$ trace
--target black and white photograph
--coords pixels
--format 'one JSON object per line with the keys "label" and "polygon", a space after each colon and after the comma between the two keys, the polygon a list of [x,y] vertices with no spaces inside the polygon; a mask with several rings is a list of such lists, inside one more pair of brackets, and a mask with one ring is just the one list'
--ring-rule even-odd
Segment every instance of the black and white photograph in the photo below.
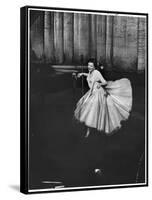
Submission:
{"label": "black and white photograph", "polygon": [[93,10],[88,10],[46,7],[26,6],[21,9],[21,192],[26,193],[52,192],[80,190],[88,190],[110,188],[148,186],[148,132],[147,127],[148,109],[147,100],[148,85],[148,14],[144,13],[115,12],[111,11]]}

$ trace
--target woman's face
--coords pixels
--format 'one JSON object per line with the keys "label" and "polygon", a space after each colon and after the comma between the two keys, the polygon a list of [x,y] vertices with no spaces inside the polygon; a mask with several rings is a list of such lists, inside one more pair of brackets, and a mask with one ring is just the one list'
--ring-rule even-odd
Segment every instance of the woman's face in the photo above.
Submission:
{"label": "woman's face", "polygon": [[88,62],[88,71],[91,72],[95,69],[94,64],[93,62]]}

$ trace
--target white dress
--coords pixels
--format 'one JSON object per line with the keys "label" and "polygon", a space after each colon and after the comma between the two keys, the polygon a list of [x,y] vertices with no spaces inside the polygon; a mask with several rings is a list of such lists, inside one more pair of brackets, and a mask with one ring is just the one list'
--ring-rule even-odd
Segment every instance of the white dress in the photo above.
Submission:
{"label": "white dress", "polygon": [[107,134],[109,134],[118,129],[121,127],[121,121],[126,120],[128,119],[132,106],[132,90],[130,81],[126,78],[123,78],[119,80],[113,81],[108,81],[106,86],[104,88],[99,82],[103,83],[105,81],[100,72],[96,70],[94,70],[91,74],[89,73],[87,77],[87,81],[90,89],[89,90],[78,102],[75,110],[74,113],[75,118],[79,121],[83,123],[88,127],[94,128]]}

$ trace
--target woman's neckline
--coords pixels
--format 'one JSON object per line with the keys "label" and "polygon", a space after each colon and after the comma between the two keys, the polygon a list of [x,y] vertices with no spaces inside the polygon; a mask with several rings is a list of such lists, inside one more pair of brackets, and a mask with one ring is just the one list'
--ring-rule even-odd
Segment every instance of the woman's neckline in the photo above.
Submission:
{"label": "woman's neckline", "polygon": [[95,69],[91,72],[88,73],[91,75],[92,75],[95,70]]}

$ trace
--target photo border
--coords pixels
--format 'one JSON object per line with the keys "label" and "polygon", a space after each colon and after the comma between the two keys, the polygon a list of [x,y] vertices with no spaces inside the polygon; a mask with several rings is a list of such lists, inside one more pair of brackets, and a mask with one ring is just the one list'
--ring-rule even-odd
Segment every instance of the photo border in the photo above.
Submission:
{"label": "photo border", "polygon": [[[129,12],[113,11],[98,10],[82,9],[65,8],[55,7],[31,6],[26,6],[21,8],[20,23],[20,35],[21,33],[20,41],[21,45],[20,54],[20,58],[21,62],[20,63],[21,67],[20,72],[20,100],[21,104],[20,108],[21,114],[20,112],[21,119],[20,124],[21,128],[20,135],[20,175],[20,191],[26,194],[56,192],[75,191],[90,190],[105,189],[118,188],[139,187],[148,186],[148,65],[149,67],[148,58],[148,24],[149,22],[148,13]],[[145,68],[145,183],[123,184],[107,185],[93,186],[75,187],[71,187],[56,189],[30,189],[29,186],[29,132],[30,118],[29,113],[30,103],[29,98],[30,100],[30,79],[29,81],[30,73],[30,55],[29,57],[30,51],[29,39],[30,29],[30,19],[29,14],[30,10],[52,11],[67,12],[76,12],[96,14],[111,15],[128,16],[126,15],[137,17],[145,17],[146,19],[147,36],[146,40],[147,50],[147,60]]]}

